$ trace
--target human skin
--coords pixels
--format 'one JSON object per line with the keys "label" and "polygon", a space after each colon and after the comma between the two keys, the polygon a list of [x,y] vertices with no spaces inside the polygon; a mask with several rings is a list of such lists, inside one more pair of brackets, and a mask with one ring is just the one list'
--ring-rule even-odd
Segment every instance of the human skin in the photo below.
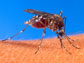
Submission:
{"label": "human skin", "polygon": [[52,38],[44,39],[40,49],[36,55],[35,52],[36,51],[38,46],[40,42],[40,40],[32,40],[16,41],[12,41],[14,40],[10,41],[10,40],[2,42],[1,40],[0,43],[0,63],[84,63],[84,34],[82,34],[80,35],[69,36],[70,38],[76,40],[75,42],[71,42],[76,46],[80,48],[81,49],[77,49],[70,45],[66,39],[63,39],[63,43],[66,48],[70,53],[71,51],[71,55],[67,52],[66,51],[64,48],[61,48],[60,43],[58,38]]}

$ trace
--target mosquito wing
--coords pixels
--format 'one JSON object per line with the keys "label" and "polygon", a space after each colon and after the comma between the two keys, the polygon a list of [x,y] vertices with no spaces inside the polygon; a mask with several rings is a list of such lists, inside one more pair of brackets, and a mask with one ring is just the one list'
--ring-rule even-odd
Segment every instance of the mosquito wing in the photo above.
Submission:
{"label": "mosquito wing", "polygon": [[27,10],[23,10],[26,12],[39,15],[51,16],[55,15],[53,14],[49,14],[51,13],[42,12],[37,10],[29,9],[25,9]]}

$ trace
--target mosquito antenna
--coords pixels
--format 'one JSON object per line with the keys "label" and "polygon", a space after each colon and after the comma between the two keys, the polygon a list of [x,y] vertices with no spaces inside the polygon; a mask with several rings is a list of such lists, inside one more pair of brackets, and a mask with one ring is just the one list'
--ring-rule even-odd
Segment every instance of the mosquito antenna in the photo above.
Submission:
{"label": "mosquito antenna", "polygon": [[21,33],[25,31],[25,30],[28,26],[28,23],[25,28],[16,34],[4,40],[1,41],[4,41],[9,40]]}
{"label": "mosquito antenna", "polygon": [[79,48],[72,44],[73,43],[69,40],[75,41],[74,40],[70,38],[66,35],[63,37],[67,38],[68,41],[74,48],[79,49],[81,48]]}

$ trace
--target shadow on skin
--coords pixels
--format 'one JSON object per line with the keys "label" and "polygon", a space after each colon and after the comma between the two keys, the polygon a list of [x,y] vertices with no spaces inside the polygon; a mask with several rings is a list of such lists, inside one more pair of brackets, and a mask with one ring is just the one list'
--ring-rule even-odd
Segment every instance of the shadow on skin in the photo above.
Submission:
{"label": "shadow on skin", "polygon": [[[40,43],[41,42],[37,43],[36,41],[36,44],[32,42],[32,44],[30,40],[30,44],[28,40],[28,42],[26,41],[22,42],[24,41],[3,41],[5,42],[1,41],[1,43],[7,44],[16,45],[19,47],[26,47],[30,48],[28,47],[33,48],[37,48]],[[49,45],[42,44],[44,45],[41,45],[41,48],[47,48],[45,49],[49,48],[53,48],[54,47],[50,47]],[[60,49],[61,47],[60,48],[56,47],[55,46],[56,49]],[[60,45],[60,44],[59,43],[59,45]]]}
{"label": "shadow on skin", "polygon": [[22,42],[18,41],[6,41],[2,42],[1,40],[2,43],[7,44],[15,45],[23,47],[31,47],[36,48],[38,46],[31,43]]}

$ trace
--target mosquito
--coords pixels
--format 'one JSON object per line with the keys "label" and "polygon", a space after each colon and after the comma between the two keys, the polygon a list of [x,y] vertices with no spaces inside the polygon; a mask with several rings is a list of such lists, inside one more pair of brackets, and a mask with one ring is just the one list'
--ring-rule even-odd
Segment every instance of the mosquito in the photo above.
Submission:
{"label": "mosquito", "polygon": [[67,48],[63,45],[62,40],[64,36],[72,46],[77,49],[81,49],[79,48],[74,45],[73,45],[71,41],[75,42],[74,41],[74,40],[70,38],[65,34],[66,20],[66,16],[62,17],[62,12],[61,10],[59,14],[53,14],[49,13],[36,10],[32,9],[27,9],[23,11],[37,15],[35,16],[34,16],[29,20],[24,23],[25,24],[27,24],[25,28],[18,33],[14,35],[13,36],[8,38],[4,40],[1,41],[4,41],[9,40],[21,33],[25,31],[25,29],[29,26],[27,25],[32,25],[30,26],[40,29],[38,28],[43,28],[43,31],[40,44],[38,46],[37,51],[36,49],[35,54],[38,52],[41,46],[46,32],[46,28],[48,28],[54,32],[55,31],[56,31],[57,37],[60,41],[59,41],[61,45],[61,48],[64,48],[70,55],[71,53],[66,49]]}

